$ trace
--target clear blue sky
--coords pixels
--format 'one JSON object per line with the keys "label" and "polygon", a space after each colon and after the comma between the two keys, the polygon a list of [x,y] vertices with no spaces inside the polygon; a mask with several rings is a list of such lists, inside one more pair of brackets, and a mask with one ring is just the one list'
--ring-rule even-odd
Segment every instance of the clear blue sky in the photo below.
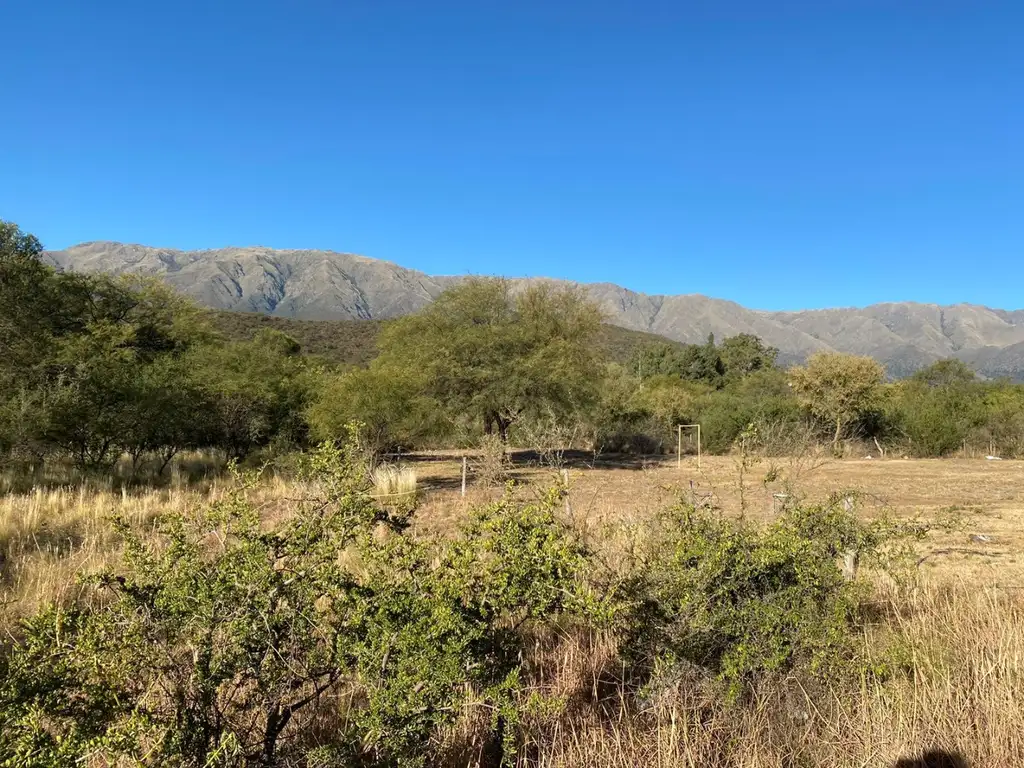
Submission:
{"label": "clear blue sky", "polygon": [[619,283],[644,292],[709,294],[765,309],[857,305],[883,300],[967,301],[1017,309],[1024,301],[1024,2],[973,0],[720,0],[661,2],[584,0],[409,0],[204,0],[5,0],[0,17],[0,215],[35,233],[52,249],[99,238],[187,249],[244,244],[354,251],[434,273],[534,274]]}

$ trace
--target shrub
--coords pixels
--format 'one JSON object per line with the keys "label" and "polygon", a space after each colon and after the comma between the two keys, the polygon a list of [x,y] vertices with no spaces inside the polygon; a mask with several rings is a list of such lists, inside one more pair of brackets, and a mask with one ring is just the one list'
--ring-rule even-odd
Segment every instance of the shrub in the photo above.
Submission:
{"label": "shrub", "polygon": [[641,385],[625,371],[615,366],[609,366],[604,383],[601,401],[592,415],[595,452],[654,454],[674,451],[676,443],[676,426],[681,423],[693,423],[692,406],[699,393],[706,391],[706,386],[667,375],[658,375],[644,380]]}
{"label": "shrub", "polygon": [[791,509],[771,525],[761,527],[723,519],[715,510],[679,505],[663,517],[644,566],[632,577],[629,593],[634,601],[627,628],[626,653],[651,671],[687,664],[696,665],[725,683],[733,699],[761,678],[797,671],[826,676],[840,671],[852,657],[860,596],[860,585],[844,577],[838,558],[852,550],[890,569],[896,565],[906,539],[925,530],[913,524],[859,523],[838,496],[823,505]]}
{"label": "shrub", "polygon": [[985,445],[987,450],[1007,458],[1024,456],[1024,388],[1006,383],[989,384],[984,396],[984,412],[980,415],[984,422],[972,437]]}
{"label": "shrub", "polygon": [[[316,492],[279,528],[267,531],[241,486],[232,496],[191,517],[165,517],[155,541],[142,540],[123,523],[117,525],[125,543],[124,566],[94,578],[91,598],[69,609],[49,608],[28,621],[0,668],[0,765],[61,766],[84,760],[187,766],[292,764],[311,749],[344,765],[365,757],[378,764],[422,764],[442,732],[461,716],[471,697],[495,713],[490,725],[512,757],[520,692],[519,671],[531,628],[585,607],[586,552],[556,519],[557,491],[532,504],[517,503],[509,496],[480,510],[450,542],[415,539],[406,524],[374,504],[365,472],[352,451],[325,447],[309,458],[306,469]],[[333,731],[310,744],[311,711],[339,700],[348,702]]]}
{"label": "shrub", "polygon": [[318,440],[335,440],[343,438],[350,423],[360,422],[360,440],[367,450],[377,456],[401,446],[409,446],[443,432],[437,404],[421,394],[409,372],[391,368],[387,369],[355,369],[341,374],[325,374],[318,383],[317,390],[305,413],[313,437]]}
{"label": "shrub", "polygon": [[518,423],[513,431],[515,443],[534,451],[538,465],[560,470],[565,465],[565,451],[578,444],[586,431],[586,425],[579,419],[563,419],[550,408],[540,413],[524,418]]}
{"label": "shrub", "polygon": [[754,405],[734,395],[716,392],[707,396],[699,406],[697,419],[701,425],[701,434],[704,450],[708,453],[723,454],[728,452],[754,417]]}
{"label": "shrub", "polygon": [[506,482],[511,467],[507,446],[497,434],[485,434],[479,441],[478,452],[473,461],[473,471],[478,483],[486,487],[500,486]]}
{"label": "shrub", "polygon": [[901,384],[897,390],[895,420],[908,441],[914,455],[926,457],[943,456],[959,449],[974,427],[981,419],[979,392],[967,385],[931,387],[916,381]]}

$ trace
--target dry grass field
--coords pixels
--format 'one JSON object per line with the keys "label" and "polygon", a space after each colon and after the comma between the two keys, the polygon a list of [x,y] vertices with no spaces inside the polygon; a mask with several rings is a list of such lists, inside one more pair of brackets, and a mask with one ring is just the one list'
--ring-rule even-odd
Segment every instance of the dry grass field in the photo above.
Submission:
{"label": "dry grass field", "polygon": [[[920,549],[919,582],[908,590],[879,585],[875,601],[887,620],[864,634],[866,648],[895,644],[910,649],[912,673],[886,683],[865,679],[858,690],[807,691],[798,682],[769,689],[740,711],[710,703],[699,690],[682,690],[643,712],[622,704],[624,693],[537,725],[535,749],[522,752],[524,764],[547,766],[686,766],[690,768],[834,768],[886,766],[930,748],[956,751],[976,768],[1024,766],[1024,462],[973,460],[833,460],[815,456],[788,459],[705,457],[699,470],[694,459],[600,461],[595,464],[573,455],[563,471],[535,465],[519,456],[509,472],[523,494],[569,479],[566,513],[577,526],[607,537],[680,498],[714,502],[727,514],[767,520],[787,500],[823,498],[834,492],[855,491],[858,513],[936,518],[955,508],[961,516],[961,530],[932,536]],[[52,488],[0,495],[0,623],[7,627],[43,603],[72,597],[78,588],[76,576],[114,561],[118,553],[109,521],[112,514],[127,516],[143,529],[162,511],[192,509],[226,493],[231,480],[215,477],[195,484],[153,489]],[[403,458],[399,464],[416,470],[421,505],[416,519],[423,528],[442,532],[470,507],[501,494],[500,488],[477,483],[481,459],[471,457],[467,495],[461,496],[461,456],[453,452]],[[596,636],[556,639],[550,648],[537,648],[546,660],[540,686],[559,691],[596,691],[617,655],[613,640]],[[253,492],[268,520],[284,516],[301,489],[287,479],[271,476]]]}
{"label": "dry grass field", "polygon": [[[635,521],[678,500],[708,500],[730,515],[746,514],[750,519],[769,519],[786,500],[823,500],[833,493],[854,492],[858,511],[867,516],[916,517],[931,521],[953,512],[961,517],[962,531],[932,535],[921,549],[921,574],[1013,589],[1024,589],[1024,461],[989,461],[982,459],[831,459],[818,455],[795,458],[748,458],[743,467],[738,456],[704,456],[699,470],[695,456],[684,457],[679,467],[675,459],[590,461],[576,457],[565,462],[574,521],[595,527]],[[461,460],[458,455],[440,453],[412,458],[421,485],[428,490],[422,516],[427,524],[443,526],[464,506],[460,503]],[[537,487],[562,482],[562,472],[524,462],[517,462],[507,474],[518,483]],[[472,502],[487,494],[473,487],[471,470],[467,498]]]}
{"label": "dry grass field", "polygon": [[[678,467],[675,458],[590,460],[585,456],[566,456],[561,469],[542,466],[528,456],[516,456],[504,474],[526,495],[569,480],[568,510],[574,524],[598,532],[630,525],[679,500],[713,503],[726,514],[758,520],[770,519],[782,504],[797,500],[819,501],[836,492],[854,492],[858,512],[868,517],[883,515],[934,520],[954,510],[961,520],[961,531],[932,534],[920,550],[922,576],[1012,590],[1024,588],[1024,462],[975,459],[937,459],[835,460],[818,455],[795,458],[740,458],[732,456],[704,456],[699,469],[695,458],[687,455]],[[6,608],[36,603],[73,586],[74,576],[108,561],[113,537],[107,521],[117,514],[144,524],[160,512],[185,510],[222,495],[231,484],[229,478],[213,476],[193,483],[175,482],[170,487],[123,489],[85,485],[38,487],[28,492],[0,494],[0,564]],[[480,484],[480,458],[469,455],[466,497],[461,496],[461,455],[455,452],[438,452],[399,458],[397,464],[414,470],[419,490],[418,524],[431,531],[444,532],[473,505],[499,496],[501,483]],[[271,475],[256,491],[269,519],[288,514],[289,501],[301,493],[289,480]]]}

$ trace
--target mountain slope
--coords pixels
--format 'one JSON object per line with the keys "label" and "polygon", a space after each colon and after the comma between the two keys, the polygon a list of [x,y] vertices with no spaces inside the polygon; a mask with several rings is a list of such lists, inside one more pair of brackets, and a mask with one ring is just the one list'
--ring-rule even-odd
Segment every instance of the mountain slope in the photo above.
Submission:
{"label": "mountain slope", "polygon": [[135,273],[159,277],[207,306],[219,309],[261,312],[278,316],[306,319],[380,319],[413,312],[433,300],[444,290],[444,282],[387,262],[359,256],[325,251],[277,250],[255,247],[186,252],[115,243],[96,242],[79,245],[66,250],[46,253],[49,260],[59,268],[90,272]]}
{"label": "mountain slope", "polygon": [[[670,296],[645,295],[607,282],[584,286],[614,325],[690,343],[701,342],[712,332],[719,338],[749,332],[780,349],[783,361],[799,360],[818,350],[833,350],[870,355],[883,362],[893,375],[904,375],[939,358],[957,356],[974,365],[985,375],[1024,377],[1024,360],[1019,345],[1024,344],[1024,310],[1003,310],[965,304],[946,306],[905,302],[864,307],[790,312],[769,312],[748,309],[732,302],[694,294]],[[363,320],[395,317],[420,309],[460,278],[431,276],[387,262],[351,254],[311,250],[276,250],[262,247],[230,248],[189,252],[107,242],[93,242],[46,254],[51,263],[63,269],[158,276],[205,305],[218,309],[264,313],[278,317],[317,320]],[[543,279],[529,278],[515,282],[526,285]]]}
{"label": "mountain slope", "polygon": [[[377,356],[376,338],[387,321],[381,320],[306,320],[278,317],[261,313],[220,310],[209,313],[212,327],[226,339],[234,341],[250,340],[260,331],[266,329],[281,331],[293,337],[300,345],[304,353],[315,355],[335,364],[366,366]],[[652,343],[671,341],[656,335],[606,324],[601,327],[596,339],[596,346],[606,359],[625,364],[629,362],[637,350]]]}
{"label": "mountain slope", "polygon": [[958,353],[957,357],[991,378],[1007,378],[1020,382],[1024,382],[1024,341],[1004,347],[987,346],[980,349],[968,350]]}

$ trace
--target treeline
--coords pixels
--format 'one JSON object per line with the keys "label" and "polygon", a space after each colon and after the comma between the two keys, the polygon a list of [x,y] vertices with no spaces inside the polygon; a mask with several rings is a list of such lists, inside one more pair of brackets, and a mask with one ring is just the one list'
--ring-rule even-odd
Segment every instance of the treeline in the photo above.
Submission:
{"label": "treeline", "polygon": [[[880,450],[915,456],[942,456],[967,448],[1008,457],[1024,455],[1024,387],[1003,382],[982,382],[960,361],[941,361],[906,380],[886,383],[881,366],[867,358],[837,354],[816,354],[803,367],[780,369],[776,351],[748,334],[692,346],[658,341],[636,334],[610,333],[597,308],[578,290],[542,284],[521,288],[497,279],[466,279],[419,313],[374,327],[376,352],[367,365],[335,364],[345,341],[317,325],[312,355],[291,335],[273,327],[232,326],[223,315],[204,311],[156,280],[58,272],[43,263],[40,243],[13,225],[0,223],[0,453],[7,461],[37,464],[59,456],[87,469],[103,469],[122,456],[160,472],[179,451],[216,448],[229,457],[286,451],[341,437],[348,422],[362,423],[364,445],[374,450],[477,445],[485,437],[527,447],[574,446],[601,452],[674,452],[677,424],[701,424],[704,450],[728,453],[738,442],[763,452],[790,453],[813,443],[829,443],[838,454],[854,439]],[[358,333],[359,360],[367,359],[367,334]]]}
{"label": "treeline", "polygon": [[225,342],[212,331],[208,314],[157,281],[57,272],[42,262],[40,242],[11,225],[0,222],[0,454],[12,461],[37,463],[56,456],[69,458],[82,468],[103,468],[121,456],[165,466],[178,452],[191,448],[217,448],[238,457],[274,443],[301,444],[307,438],[304,411],[318,371],[315,363],[300,356],[297,344],[285,334],[267,330],[248,342]]}

